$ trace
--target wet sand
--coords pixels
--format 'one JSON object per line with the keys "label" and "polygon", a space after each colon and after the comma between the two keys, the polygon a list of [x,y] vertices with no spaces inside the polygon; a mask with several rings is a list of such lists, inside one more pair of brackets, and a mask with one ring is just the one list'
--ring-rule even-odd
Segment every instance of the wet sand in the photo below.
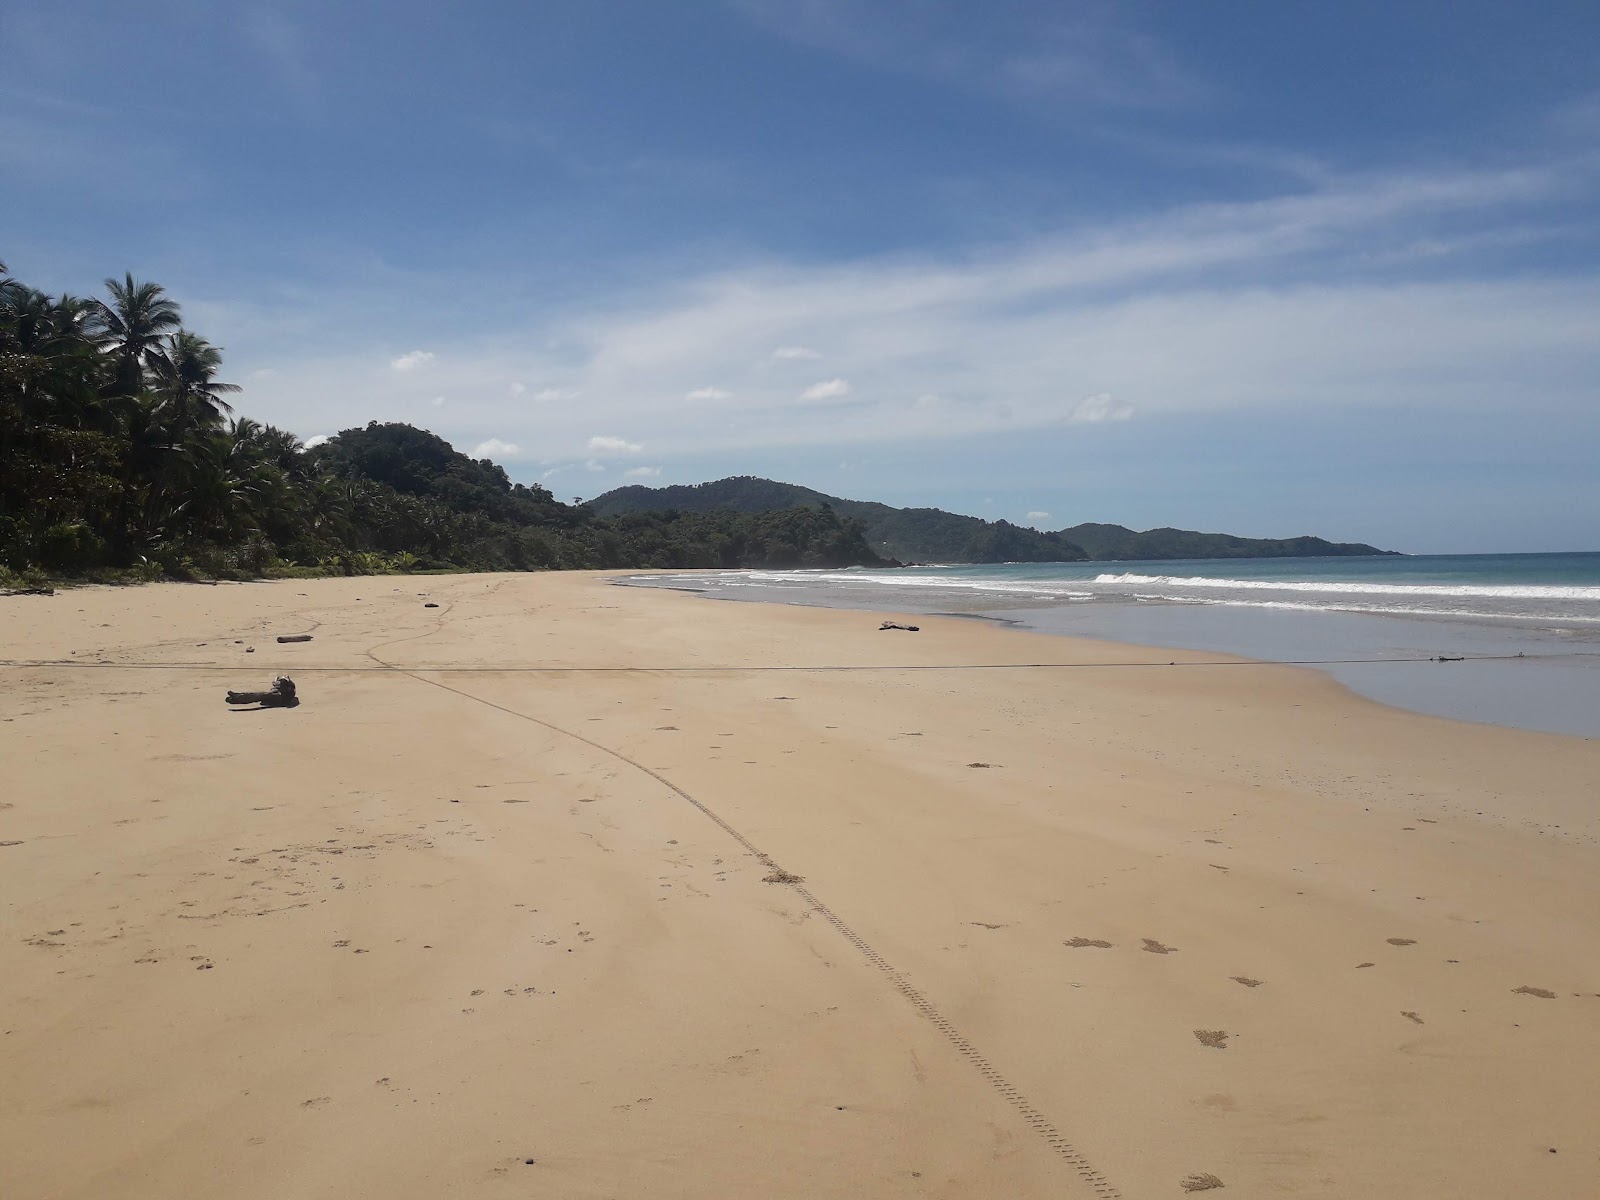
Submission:
{"label": "wet sand", "polygon": [[[0,1195],[22,1197],[1179,1196],[1223,1184],[1227,1194],[1323,1197],[1592,1197],[1600,1178],[1600,743],[1399,713],[1303,669],[1165,665],[1209,657],[1034,635],[955,618],[916,617],[921,633],[878,632],[876,614],[721,603],[574,574],[98,589],[0,600],[0,657],[113,664],[0,668]],[[294,675],[303,703],[291,710],[228,710],[224,690],[263,687],[280,669]],[[849,666],[897,669],[778,672],[751,668]],[[1072,668],[957,669],[1050,661]]]}

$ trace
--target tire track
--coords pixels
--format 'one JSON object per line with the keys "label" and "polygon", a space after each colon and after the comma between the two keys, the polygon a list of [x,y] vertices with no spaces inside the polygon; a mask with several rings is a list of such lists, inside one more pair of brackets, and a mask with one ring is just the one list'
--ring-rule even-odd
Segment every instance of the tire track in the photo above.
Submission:
{"label": "tire track", "polygon": [[[1056,1126],[969,1041],[950,1020],[865,939],[803,883],[786,884],[852,945],[872,966],[876,967],[923,1018],[927,1019],[1061,1160],[1068,1164],[1099,1200],[1121,1200],[1121,1192],[1058,1130]],[[377,645],[363,652],[375,662],[415,680],[491,708],[583,744],[646,775],[692,806],[770,870],[781,871],[774,859],[706,804],[654,769],[609,746],[535,716],[508,707],[379,658],[376,651],[401,642],[414,641],[441,631],[448,608],[441,610],[433,631]]]}

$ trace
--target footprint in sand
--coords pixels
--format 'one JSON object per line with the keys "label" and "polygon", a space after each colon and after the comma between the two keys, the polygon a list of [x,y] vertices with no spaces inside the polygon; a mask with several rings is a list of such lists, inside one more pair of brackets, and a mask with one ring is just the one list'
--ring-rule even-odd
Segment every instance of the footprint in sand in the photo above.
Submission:
{"label": "footprint in sand", "polygon": [[1255,988],[1261,986],[1263,981],[1243,976],[1230,977],[1233,981],[1242,985],[1248,988]]}
{"label": "footprint in sand", "polygon": [[1412,1021],[1414,1023],[1420,1025],[1425,1024],[1424,1020],[1414,1011],[1402,1011],[1401,1015]]}
{"label": "footprint in sand", "polygon": [[1512,990],[1514,994],[1523,994],[1545,999],[1553,999],[1557,997],[1554,992],[1547,989],[1524,985]]}
{"label": "footprint in sand", "polygon": [[1169,954],[1177,951],[1176,947],[1167,946],[1155,939],[1144,938],[1142,948],[1146,952],[1157,954]]}
{"label": "footprint in sand", "polygon": [[1108,941],[1101,939],[1077,937],[1066,940],[1063,944],[1071,948],[1111,948],[1113,944]]}
{"label": "footprint in sand", "polygon": [[1416,944],[1416,940],[1414,939],[1399,937],[1391,937],[1386,940],[1388,944],[1400,947],[1408,946]]}
{"label": "footprint in sand", "polygon": [[1183,1180],[1180,1185],[1184,1191],[1190,1193],[1223,1188],[1224,1184],[1220,1178],[1211,1173],[1192,1174]]}
{"label": "footprint in sand", "polygon": [[1197,1029],[1192,1032],[1197,1040],[1206,1047],[1221,1049],[1227,1049],[1227,1041],[1230,1035],[1226,1031]]}

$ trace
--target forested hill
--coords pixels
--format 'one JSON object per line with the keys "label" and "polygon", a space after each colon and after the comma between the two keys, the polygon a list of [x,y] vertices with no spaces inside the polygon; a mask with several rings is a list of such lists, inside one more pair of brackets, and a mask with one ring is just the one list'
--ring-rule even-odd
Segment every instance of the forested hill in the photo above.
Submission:
{"label": "forested hill", "polygon": [[1284,539],[1257,539],[1168,528],[1160,528],[1139,532],[1118,525],[1086,523],[1062,530],[1061,535],[1083,546],[1091,558],[1097,560],[1137,560],[1391,555],[1397,553],[1358,543],[1333,543],[1318,537],[1306,536]]}
{"label": "forested hill", "polygon": [[932,508],[897,508],[875,502],[848,500],[803,487],[744,475],[697,485],[678,485],[656,488],[635,485],[616,489],[588,502],[588,507],[603,516],[648,512],[753,513],[797,505],[819,505],[864,524],[866,541],[881,555],[907,561],[988,563],[999,562],[1068,562],[1086,559],[1085,551],[1063,535],[1041,532],[1002,521],[993,522]]}
{"label": "forested hill", "polygon": [[432,433],[403,424],[368,423],[308,450],[293,434],[230,412],[235,386],[221,381],[222,352],[182,324],[181,309],[157,284],[108,279],[105,299],[49,295],[8,276],[0,263],[0,588],[59,579],[239,578],[302,573],[368,573],[431,569],[491,570],[594,567],[709,567],[886,565],[864,541],[862,524],[824,506],[768,508],[757,511],[599,516],[588,507],[561,505],[543,487],[514,484],[493,461],[471,459]]}
{"label": "forested hill", "polygon": [[1138,532],[1117,525],[1083,524],[1049,533],[932,509],[901,509],[874,502],[848,500],[790,484],[745,475],[702,484],[661,487],[630,486],[610,491],[590,501],[588,507],[603,515],[652,511],[709,512],[718,510],[748,513],[797,504],[822,505],[863,522],[867,541],[881,553],[909,561],[945,562],[1055,561],[1380,555],[1393,553],[1362,544],[1334,543],[1308,536],[1285,539],[1256,539],[1167,528]]}

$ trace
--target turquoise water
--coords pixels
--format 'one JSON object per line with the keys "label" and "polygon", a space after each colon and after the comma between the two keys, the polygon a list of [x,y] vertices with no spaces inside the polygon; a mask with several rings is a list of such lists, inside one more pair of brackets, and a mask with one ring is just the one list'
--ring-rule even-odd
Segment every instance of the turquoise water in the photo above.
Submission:
{"label": "turquoise water", "polygon": [[712,597],[909,613],[956,613],[1004,620],[1036,631],[1318,665],[1354,690],[1385,703],[1436,715],[1591,737],[1600,736],[1600,553],[977,565],[882,570],[709,572],[635,577],[629,583],[698,590]]}

